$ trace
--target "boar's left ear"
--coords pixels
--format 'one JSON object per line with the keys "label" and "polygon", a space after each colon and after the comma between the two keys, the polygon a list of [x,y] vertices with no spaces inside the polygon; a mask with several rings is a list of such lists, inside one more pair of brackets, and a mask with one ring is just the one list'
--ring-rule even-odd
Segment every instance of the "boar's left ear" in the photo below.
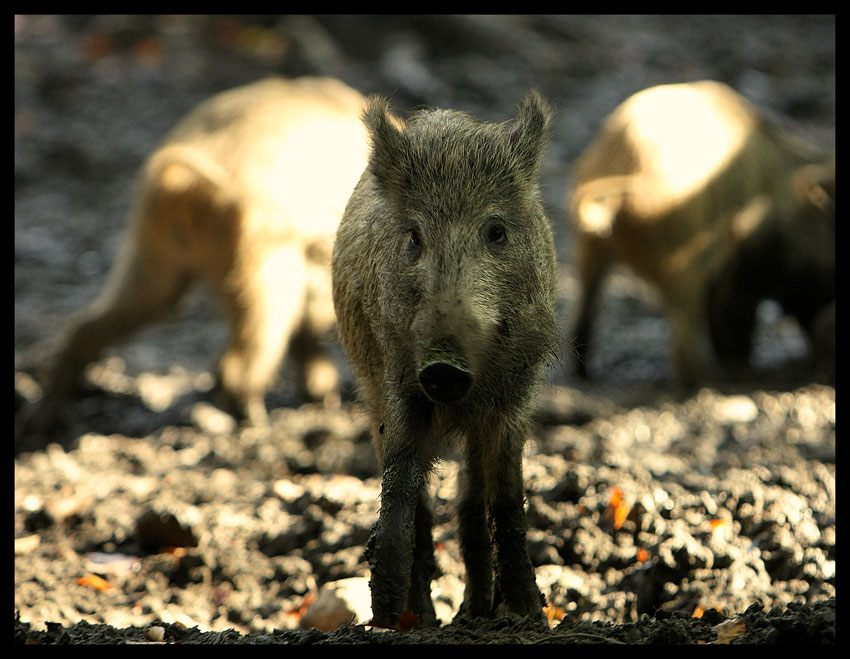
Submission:
{"label": "boar's left ear", "polygon": [[515,149],[515,153],[518,163],[534,179],[538,174],[543,154],[543,148],[549,135],[549,130],[553,111],[552,107],[535,89],[531,89],[521,100],[518,106],[517,118],[511,128],[509,136],[510,144]]}
{"label": "boar's left ear", "polygon": [[400,129],[402,122],[390,113],[388,100],[374,95],[369,101],[363,114],[363,120],[369,132],[371,143],[371,154],[369,168],[381,184],[386,186],[395,182],[400,164],[400,156],[404,150],[404,137]]}

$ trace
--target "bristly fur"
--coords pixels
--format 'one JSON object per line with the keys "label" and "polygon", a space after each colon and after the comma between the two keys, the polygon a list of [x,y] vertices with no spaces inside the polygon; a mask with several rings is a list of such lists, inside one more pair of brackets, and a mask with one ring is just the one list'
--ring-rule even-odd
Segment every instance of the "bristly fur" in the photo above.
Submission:
{"label": "bristly fur", "polygon": [[[555,253],[551,231],[537,184],[552,110],[534,90],[520,102],[516,120],[497,123],[481,122],[465,112],[425,109],[402,120],[390,115],[387,100],[372,97],[363,115],[372,143],[370,162],[347,207],[334,248],[333,281],[339,333],[360,385],[360,392],[372,418],[375,443],[383,470],[381,512],[369,545],[374,622],[391,626],[406,608],[418,613],[421,625],[435,622],[429,594],[433,555],[430,539],[430,517],[424,497],[426,477],[449,437],[461,440],[466,461],[459,507],[461,543],[469,572],[464,614],[489,615],[493,604],[493,571],[503,599],[513,612],[540,616],[540,597],[525,547],[521,456],[535,394],[544,367],[555,351]],[[421,374],[437,360],[442,374],[463,373],[460,398],[445,398],[425,386]]]}

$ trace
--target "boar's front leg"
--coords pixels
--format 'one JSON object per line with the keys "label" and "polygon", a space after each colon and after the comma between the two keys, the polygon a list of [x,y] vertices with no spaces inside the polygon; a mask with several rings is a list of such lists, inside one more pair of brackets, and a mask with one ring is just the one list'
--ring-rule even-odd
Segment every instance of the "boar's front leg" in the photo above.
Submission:
{"label": "boar's front leg", "polygon": [[461,473],[461,496],[458,507],[458,520],[461,551],[466,569],[466,588],[459,616],[466,617],[488,617],[492,614],[493,592],[492,547],[488,522],[488,514],[486,494],[487,488],[480,444],[469,442],[465,468]]}
{"label": "boar's front leg", "polygon": [[536,584],[534,571],[527,549],[527,523],[524,506],[524,483],[522,475],[522,449],[526,431],[524,425],[508,423],[504,429],[494,467],[493,491],[490,512],[496,554],[495,567],[497,588],[510,613],[542,618],[543,598]]}
{"label": "boar's front leg", "polygon": [[427,494],[424,488],[420,494],[415,513],[415,539],[413,563],[411,569],[411,580],[407,608],[417,614],[417,627],[426,627],[436,625],[436,616],[431,597],[431,582],[434,577],[436,569],[432,531],[433,522]]}
{"label": "boar's front leg", "polygon": [[424,444],[423,431],[425,424],[386,422],[383,443],[382,459],[383,469],[380,513],[368,543],[368,556],[371,573],[370,585],[372,596],[372,624],[381,627],[394,627],[402,614],[409,609],[421,618],[421,624],[432,624],[435,618],[430,596],[430,582],[433,571],[433,548],[431,540],[431,516],[425,501],[425,486],[430,464],[419,455],[417,449]]}

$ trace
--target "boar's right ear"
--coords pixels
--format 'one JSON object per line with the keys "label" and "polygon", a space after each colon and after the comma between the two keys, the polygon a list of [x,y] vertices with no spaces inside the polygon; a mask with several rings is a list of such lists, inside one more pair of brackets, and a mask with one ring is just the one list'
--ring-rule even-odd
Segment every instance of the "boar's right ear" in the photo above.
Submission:
{"label": "boar's right ear", "polygon": [[509,137],[510,141],[516,152],[517,159],[520,165],[532,180],[537,177],[542,160],[544,144],[548,138],[553,108],[535,89],[531,89],[521,100],[518,106],[517,118],[512,127]]}
{"label": "boar's right ear", "polygon": [[400,157],[404,149],[403,135],[399,129],[401,122],[390,114],[388,101],[383,97],[373,96],[369,100],[363,114],[363,120],[369,132],[371,143],[371,155],[369,163],[369,169],[382,185],[390,185],[396,181],[403,166]]}

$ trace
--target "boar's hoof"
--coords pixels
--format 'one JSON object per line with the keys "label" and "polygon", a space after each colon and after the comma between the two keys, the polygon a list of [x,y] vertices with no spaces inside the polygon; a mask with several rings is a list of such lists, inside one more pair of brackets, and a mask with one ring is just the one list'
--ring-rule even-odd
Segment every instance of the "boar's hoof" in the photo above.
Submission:
{"label": "boar's hoof", "polygon": [[427,364],[419,371],[419,382],[424,392],[432,401],[442,403],[452,403],[460,401],[467,394],[472,382],[471,373],[466,369],[445,361],[435,361]]}

